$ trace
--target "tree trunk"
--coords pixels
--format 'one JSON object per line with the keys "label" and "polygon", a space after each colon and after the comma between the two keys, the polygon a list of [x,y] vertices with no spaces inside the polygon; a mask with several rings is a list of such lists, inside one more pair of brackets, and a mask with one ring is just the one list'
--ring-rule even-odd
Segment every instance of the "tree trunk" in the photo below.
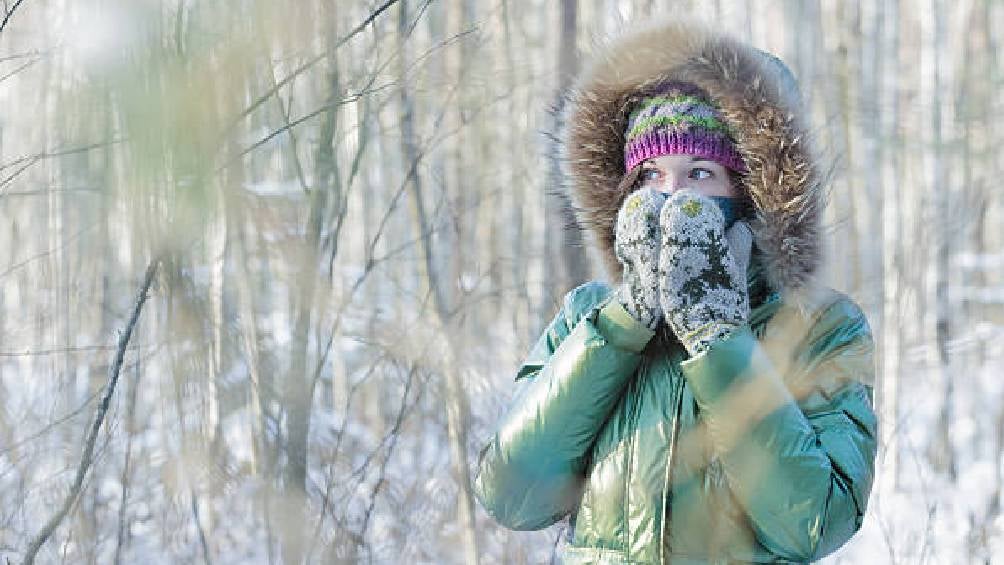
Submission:
{"label": "tree trunk", "polygon": [[224,330],[227,324],[224,311],[224,297],[226,285],[226,265],[228,230],[226,218],[224,188],[220,187],[216,196],[216,207],[213,224],[209,227],[210,233],[209,242],[210,278],[209,298],[210,304],[210,365],[209,382],[206,388],[207,402],[206,419],[203,423],[203,433],[214,454],[220,455],[223,449],[222,426],[220,410],[221,387],[224,370],[223,364]]}
{"label": "tree trunk", "polygon": [[406,182],[411,194],[410,199],[414,233],[419,244],[421,257],[422,279],[432,296],[434,308],[434,331],[441,336],[443,346],[440,351],[444,358],[441,365],[446,380],[447,406],[447,426],[453,471],[459,487],[458,504],[458,520],[461,531],[465,563],[478,564],[477,536],[469,468],[467,458],[467,404],[466,393],[461,382],[453,328],[457,314],[447,302],[448,296],[437,271],[430,229],[432,223],[425,209],[418,166],[421,157],[416,144],[414,103],[408,91],[405,73],[407,66],[407,49],[405,37],[409,20],[407,2],[402,2],[399,14],[397,38],[401,60],[398,71],[400,89],[402,150],[406,167]]}
{"label": "tree trunk", "polygon": [[[590,274],[581,232],[574,216],[570,199],[562,189],[564,181],[556,154],[549,159],[548,182],[545,203],[548,231],[545,276],[547,302],[541,307],[541,314],[547,319],[560,306],[560,302],[565,293],[588,279]],[[564,98],[578,71],[577,30],[577,0],[562,0],[560,6],[560,28],[557,73],[558,82],[553,105],[558,110],[554,115],[555,120],[564,104]],[[551,127],[551,131],[558,131],[556,122]]]}
{"label": "tree trunk", "polygon": [[925,37],[930,39],[924,46],[922,56],[926,72],[922,72],[922,106],[930,112],[928,148],[926,162],[930,189],[928,214],[934,227],[929,270],[929,291],[931,295],[927,316],[934,371],[942,391],[942,402],[932,440],[928,447],[928,458],[936,469],[947,474],[951,481],[955,482],[957,475],[956,461],[950,430],[954,400],[954,389],[949,367],[948,342],[950,338],[950,311],[948,282],[952,232],[951,187],[942,155],[945,142],[942,124],[943,104],[951,103],[949,91],[943,91],[944,8],[940,0],[929,0],[928,10],[922,11],[921,19]]}
{"label": "tree trunk", "polygon": [[[1000,123],[996,118],[995,105],[1000,98],[1000,89],[991,86],[1001,84],[1000,58],[995,55],[999,52],[1000,44],[993,31],[1001,29],[999,25],[995,27],[994,16],[994,6],[999,7],[999,3],[992,0],[983,0],[981,7],[982,28],[981,35],[985,37],[985,46],[982,59],[984,65],[980,71],[980,76],[985,79],[986,95],[978,118],[986,129],[984,141],[979,151],[988,189],[995,190],[1001,176],[1000,161],[998,160]],[[991,508],[994,514],[999,514],[1004,506],[1004,395],[1000,395],[994,430],[995,437],[993,454],[996,486]],[[988,206],[987,215],[987,222],[980,234],[983,249],[1000,250],[1003,243],[1001,239],[1000,221],[994,221],[994,209],[1000,218],[1000,206]],[[983,358],[985,363],[989,361],[984,353]]]}
{"label": "tree trunk", "polygon": [[[884,451],[884,464],[880,479],[887,488],[896,489],[898,485],[899,454],[898,439],[900,363],[903,350],[903,340],[901,324],[902,285],[901,226],[900,200],[902,192],[899,152],[890,150],[882,162],[882,272],[883,288],[879,368],[881,368],[877,402],[881,421],[881,444]],[[899,131],[899,0],[890,0],[883,18],[882,39],[879,59],[881,83],[881,145],[899,148],[902,137]]]}
{"label": "tree trunk", "polygon": [[[511,123],[498,120],[508,135],[505,144],[509,147],[511,164],[509,168],[511,179],[506,188],[511,198],[509,229],[509,248],[511,267],[505,271],[511,276],[505,289],[511,294],[506,301],[507,314],[511,316],[513,334],[530,342],[537,337],[533,333],[538,332],[533,314],[534,300],[530,291],[530,282],[528,278],[529,263],[532,259],[528,251],[531,247],[533,234],[526,226],[527,208],[533,201],[527,186],[534,186],[526,174],[519,129]],[[521,96],[517,98],[518,86],[523,77],[517,70],[514,42],[514,29],[509,0],[503,0],[501,13],[507,82],[513,88],[513,95],[509,98],[505,115],[513,115],[530,101]]]}
{"label": "tree trunk", "polygon": [[[334,50],[334,38],[329,38],[331,69],[327,78],[327,101],[331,105],[325,113],[316,151],[314,181],[310,191],[305,241],[297,258],[296,275],[293,300],[295,311],[293,319],[291,361],[285,389],[287,429],[285,450],[288,460],[283,470],[283,556],[284,563],[300,563],[305,549],[305,534],[308,530],[306,521],[308,444],[314,384],[313,370],[308,361],[311,322],[321,261],[321,238],[330,197],[340,202],[339,181],[334,148],[338,109],[334,104],[342,96],[337,59]],[[295,153],[291,155],[291,161],[299,171],[298,157]]]}

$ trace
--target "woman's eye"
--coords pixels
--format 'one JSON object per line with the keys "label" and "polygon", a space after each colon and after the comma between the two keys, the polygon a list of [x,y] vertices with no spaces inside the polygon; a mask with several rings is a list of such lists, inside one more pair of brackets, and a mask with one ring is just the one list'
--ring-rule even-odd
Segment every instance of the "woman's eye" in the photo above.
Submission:
{"label": "woman's eye", "polygon": [[713,173],[707,169],[698,167],[691,170],[689,177],[693,179],[700,180],[704,180],[712,177]]}
{"label": "woman's eye", "polygon": [[655,181],[659,179],[659,172],[657,169],[649,168],[641,171],[638,178],[639,182],[645,183],[648,182]]}

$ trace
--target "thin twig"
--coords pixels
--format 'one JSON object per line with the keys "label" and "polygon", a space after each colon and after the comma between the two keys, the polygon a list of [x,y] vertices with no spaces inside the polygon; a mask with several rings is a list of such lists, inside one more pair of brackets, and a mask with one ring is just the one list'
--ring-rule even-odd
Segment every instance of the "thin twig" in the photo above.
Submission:
{"label": "thin twig", "polygon": [[[291,121],[289,116],[285,116],[285,124],[252,144],[233,157],[228,160],[217,170],[221,170],[251,152],[259,148],[281,134],[332,109],[355,102],[367,96],[390,88],[398,84],[394,82],[373,86],[379,73],[374,73],[369,83],[359,91],[345,98],[327,103]],[[421,56],[411,67],[414,67],[436,49],[444,47],[474,32],[472,28],[447,39]],[[270,95],[275,93],[285,83],[291,82],[297,73],[293,73],[278,84],[273,82],[274,86],[267,91]]]}
{"label": "thin twig", "polygon": [[365,20],[335,44],[334,49],[337,49],[347,42],[353,37],[359,33],[367,26],[375,20],[379,15],[385,11],[399,0],[387,0],[383,5],[378,8]]}
{"label": "thin twig", "polygon": [[93,224],[80,230],[68,238],[58,247],[54,249],[44,251],[8,267],[7,269],[0,273],[0,279],[4,278],[16,270],[30,263],[44,258],[57,251],[64,249],[66,246],[80,238],[83,234],[90,230],[95,228],[99,224]]}
{"label": "thin twig", "polygon": [[[115,346],[107,345],[89,345],[85,346],[78,346],[61,348],[38,350],[25,349],[24,351],[0,351],[0,358],[25,357],[43,356],[68,353],[81,352],[102,351],[115,349]],[[138,346],[134,346],[127,348],[134,351]]]}
{"label": "thin twig", "polygon": [[5,2],[5,14],[3,19],[0,23],[0,32],[2,32],[17,9],[24,0],[17,0],[8,10]]}
{"label": "thin twig", "polygon": [[61,523],[80,494],[82,485],[91,464],[97,437],[108,410],[117,383],[127,347],[137,322],[159,264],[159,258],[154,258],[147,267],[143,282],[137,295],[132,313],[124,331],[119,335],[118,346],[113,360],[109,368],[108,382],[85,441],[82,457],[73,483],[61,507],[49,520],[30,543],[26,552],[25,565],[33,564],[38,551]]}
{"label": "thin twig", "polygon": [[90,403],[98,396],[99,392],[96,392],[90,396],[79,406],[66,414],[46,425],[44,428],[0,449],[0,455],[4,455],[46,434],[63,423],[68,421],[74,418],[85,410]]}
{"label": "thin twig", "polygon": [[0,63],[22,59],[32,57],[48,56],[49,51],[36,50],[28,51],[28,52],[12,54],[10,55],[0,56]]}
{"label": "thin twig", "polygon": [[[413,364],[410,370],[402,398],[400,407],[390,434],[390,442],[387,448],[386,455],[381,463],[378,478],[371,491],[370,497],[358,535],[360,540],[365,540],[371,516],[380,490],[386,481],[386,472],[388,464],[393,453],[399,436],[399,432],[409,406],[407,399],[412,387],[418,367]],[[412,405],[413,406],[420,400],[424,388],[420,388],[416,398]]]}
{"label": "thin twig", "polygon": [[23,156],[5,164],[0,165],[0,171],[14,167],[18,167],[15,171],[4,178],[0,182],[0,196],[4,196],[3,189],[7,186],[23,172],[34,164],[46,159],[77,154],[120,143],[123,140],[113,140],[106,142],[102,142],[76,147],[40,153],[32,155]]}
{"label": "thin twig", "polygon": [[238,115],[228,129],[230,130],[265,102],[276,92],[298,76],[329,56],[333,52],[350,40],[372,22],[383,12],[399,0],[388,0],[361,23],[344,37],[335,43],[333,48],[310,58],[281,80],[275,84],[247,107]]}
{"label": "thin twig", "polygon": [[28,161],[36,161],[49,158],[65,156],[77,154],[113,145],[122,142],[121,138],[105,142],[98,142],[82,146],[40,152],[32,155],[27,155],[20,157],[9,163],[0,165],[0,170]]}
{"label": "thin twig", "polygon": [[0,75],[0,83],[14,76],[23,70],[29,67],[42,60],[42,58],[37,58],[24,63],[13,70],[3,75]]}
{"label": "thin twig", "polygon": [[193,517],[199,537],[200,544],[202,552],[203,560],[206,565],[212,565],[208,544],[204,529],[202,525],[198,505],[198,498],[193,490],[190,498]]}
{"label": "thin twig", "polygon": [[[102,391],[99,389],[83,401],[78,407],[56,419],[52,421],[41,429],[10,444],[0,448],[0,456],[5,455],[10,452],[45,435],[61,425],[70,421],[84,411],[88,405],[100,395]],[[153,357],[158,352],[154,351],[138,358],[134,363],[124,365],[123,368],[128,369],[138,366],[140,362]],[[138,348],[131,347],[127,350],[133,350]]]}
{"label": "thin twig", "polygon": [[55,193],[86,193],[101,194],[101,189],[94,187],[79,187],[75,188],[50,188],[29,190],[9,191],[3,191],[3,197],[24,196],[34,196],[47,195]]}
{"label": "thin twig", "polygon": [[114,565],[120,565],[122,552],[127,541],[128,530],[126,523],[126,515],[129,496],[130,478],[132,467],[132,454],[138,392],[139,384],[142,373],[140,364],[138,361],[135,366],[135,377],[130,387],[129,394],[129,400],[127,408],[126,439],[126,448],[123,468],[120,479],[121,487],[121,500],[118,511],[118,522],[115,551],[113,561]]}

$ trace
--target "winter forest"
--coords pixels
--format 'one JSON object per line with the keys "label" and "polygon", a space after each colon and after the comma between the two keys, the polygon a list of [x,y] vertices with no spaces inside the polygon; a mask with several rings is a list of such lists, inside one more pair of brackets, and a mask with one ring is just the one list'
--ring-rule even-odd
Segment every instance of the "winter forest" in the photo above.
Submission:
{"label": "winter forest", "polygon": [[471,482],[479,453],[512,397],[515,372],[567,291],[601,273],[585,250],[549,153],[553,106],[599,41],[636,21],[687,13],[713,23],[785,60],[797,77],[831,181],[826,215],[827,279],[865,308],[879,349],[874,394],[882,434],[876,481],[862,530],[826,563],[1004,563],[1004,251],[1004,199],[1000,191],[1004,68],[998,55],[1004,36],[1004,3],[993,0],[286,0],[4,0],[0,26],[0,557],[2,563],[549,563],[568,521],[537,532],[514,532],[497,525],[472,498]]}

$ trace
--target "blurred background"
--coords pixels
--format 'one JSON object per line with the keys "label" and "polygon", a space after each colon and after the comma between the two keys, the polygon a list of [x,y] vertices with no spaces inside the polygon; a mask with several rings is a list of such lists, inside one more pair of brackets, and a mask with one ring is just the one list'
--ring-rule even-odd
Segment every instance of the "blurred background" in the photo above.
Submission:
{"label": "blurred background", "polygon": [[827,563],[1004,563],[1001,498],[1004,439],[1004,250],[1001,141],[1004,4],[996,0],[664,0],[214,0],[5,0],[0,42],[0,560],[86,563],[548,563],[566,523],[538,532],[510,532],[496,525],[471,498],[469,487],[477,456],[511,397],[514,373],[566,291],[602,274],[582,245],[546,154],[553,122],[547,111],[603,37],[653,16],[694,15],[780,56],[795,72],[833,180],[827,216],[827,279],[865,307],[881,350],[875,390],[883,437],[879,474],[862,531]]}

